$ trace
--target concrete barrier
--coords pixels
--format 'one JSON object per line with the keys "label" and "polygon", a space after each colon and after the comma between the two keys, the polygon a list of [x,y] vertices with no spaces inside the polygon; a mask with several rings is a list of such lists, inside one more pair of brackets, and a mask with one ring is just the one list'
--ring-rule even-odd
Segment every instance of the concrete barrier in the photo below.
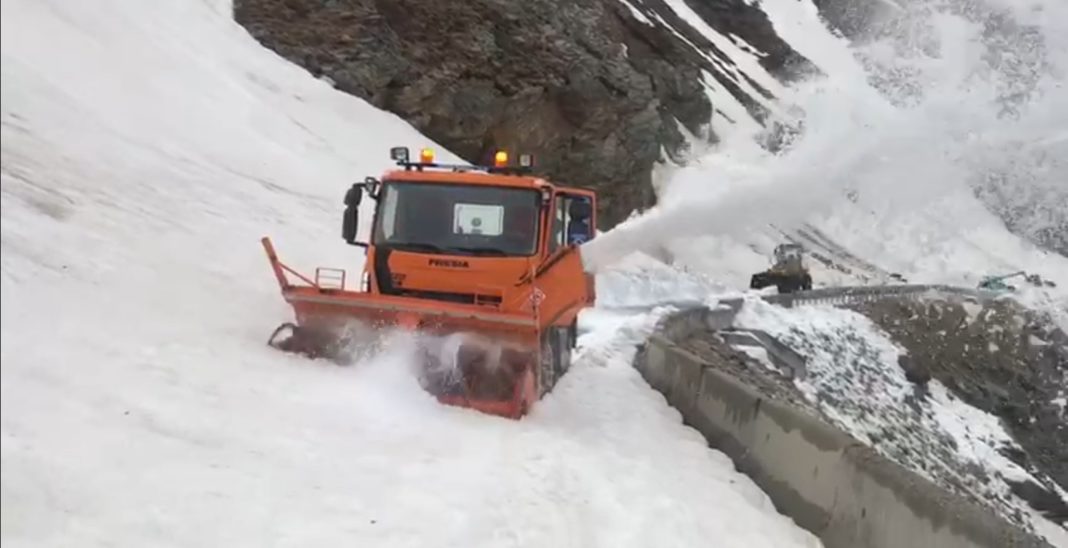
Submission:
{"label": "concrete barrier", "polygon": [[786,403],[768,399],[738,379],[672,342],[716,321],[714,310],[689,309],[668,317],[637,354],[635,365],[646,380],[680,411],[686,423],[700,431],[712,446],[730,456],[739,470],[753,479],[771,498],[779,510],[822,539],[827,548],[865,548],[1046,547],[1050,544],[1013,526],[989,509],[946,491],[922,477],[880,455],[823,420]]}

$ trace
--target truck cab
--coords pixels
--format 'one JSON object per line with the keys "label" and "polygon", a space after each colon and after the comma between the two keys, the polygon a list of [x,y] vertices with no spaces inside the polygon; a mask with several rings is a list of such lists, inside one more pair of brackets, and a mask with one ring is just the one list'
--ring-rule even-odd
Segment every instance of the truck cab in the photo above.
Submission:
{"label": "truck cab", "polygon": [[[362,290],[372,293],[466,304],[504,307],[524,289],[522,281],[536,276],[567,248],[590,240],[595,236],[596,196],[591,190],[561,186],[529,174],[533,162],[529,156],[522,155],[518,166],[509,166],[506,152],[497,152],[493,166],[437,165],[429,148],[421,150],[419,162],[410,162],[407,149],[399,146],[390,152],[400,168],[355,185],[347,192],[342,234],[347,243],[367,248]],[[369,241],[357,242],[358,208],[364,195],[376,201]],[[577,283],[588,283],[592,289],[592,280],[573,280]]]}

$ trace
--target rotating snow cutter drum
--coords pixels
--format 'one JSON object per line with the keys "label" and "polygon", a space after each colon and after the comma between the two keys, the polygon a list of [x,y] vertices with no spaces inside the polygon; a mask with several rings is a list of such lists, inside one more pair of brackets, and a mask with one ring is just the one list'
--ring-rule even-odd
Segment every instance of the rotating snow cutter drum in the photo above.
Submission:
{"label": "rotating snow cutter drum", "polygon": [[291,322],[282,323],[272,333],[268,340],[268,345],[279,350],[299,354],[311,359],[326,359],[338,365],[351,365],[374,355],[381,349],[386,332],[380,327],[353,319],[339,320],[331,322],[312,322],[301,325]]}
{"label": "rotating snow cutter drum", "polygon": [[532,347],[499,341],[471,333],[456,333],[443,337],[421,337],[418,343],[420,360],[419,378],[423,388],[443,403],[477,409],[481,411],[512,418],[522,417],[537,397],[535,366],[539,358],[537,346]]}

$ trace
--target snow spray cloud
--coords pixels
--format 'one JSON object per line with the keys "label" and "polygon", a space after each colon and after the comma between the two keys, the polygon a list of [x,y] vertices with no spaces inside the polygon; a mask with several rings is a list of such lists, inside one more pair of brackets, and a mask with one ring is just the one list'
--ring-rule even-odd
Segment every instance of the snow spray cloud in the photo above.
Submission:
{"label": "snow spray cloud", "polygon": [[[659,207],[620,226],[586,245],[582,251],[587,270],[595,271],[634,251],[649,251],[673,239],[707,235],[737,235],[773,224],[785,230],[851,201],[887,217],[932,205],[940,200],[972,196],[976,185],[989,185],[1018,200],[1009,209],[1060,203],[1068,198],[1068,97],[1064,87],[1068,56],[1068,11],[1062,0],[1039,0],[1029,8],[1011,7],[1009,0],[950,0],[907,4],[868,39],[851,44],[824,36],[812,41],[824,48],[848,48],[848,53],[815,50],[811,56],[827,75],[796,84],[780,100],[803,113],[797,137],[778,155],[753,146],[754,136],[732,135],[700,162],[681,171],[664,190]],[[724,165],[724,157],[746,169],[710,169],[708,165]],[[1055,206],[1053,214],[1039,223],[1054,228],[1059,221]]]}

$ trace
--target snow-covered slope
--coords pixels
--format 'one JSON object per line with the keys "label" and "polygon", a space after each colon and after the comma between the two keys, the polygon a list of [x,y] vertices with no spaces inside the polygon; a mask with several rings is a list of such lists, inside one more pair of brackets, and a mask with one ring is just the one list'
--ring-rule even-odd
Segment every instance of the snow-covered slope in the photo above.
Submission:
{"label": "snow-covered slope", "polygon": [[399,337],[378,360],[344,369],[280,354],[265,347],[264,338],[290,312],[279,296],[257,238],[269,234],[292,264],[359,267],[358,254],[338,238],[340,201],[347,184],[386,167],[388,146],[428,144],[405,123],[335,90],[261,48],[229,19],[229,2],[5,0],[2,5],[2,354],[2,537],[5,546],[300,546],[338,544],[406,546],[707,546],[710,542],[746,546],[816,546],[820,543],[773,509],[765,495],[681,420],[629,365],[630,353],[660,312],[624,315],[599,310],[583,319],[580,357],[555,392],[524,421],[514,422],[435,404],[407,373],[410,347]]}
{"label": "snow-covered slope", "polygon": [[[1004,207],[1012,209],[1033,202],[1043,207],[1027,221],[1031,231],[1055,228],[1068,217],[1068,168],[1061,159],[1068,156],[1068,95],[1062,92],[1068,70],[1068,51],[1064,47],[1065,4],[1056,0],[1039,1],[1030,9],[995,0],[923,2],[904,21],[914,26],[858,46],[828,31],[812,2],[769,0],[760,4],[781,36],[826,74],[780,91],[784,122],[802,128],[784,152],[774,155],[757,144],[764,137],[755,130],[732,132],[689,164],[662,175],[661,206],[592,243],[586,257],[593,267],[610,264],[636,249],[669,251],[674,260],[736,287],[745,287],[750,274],[767,266],[771,249],[792,231],[810,223],[856,257],[916,283],[949,283],[974,287],[982,276],[1024,270],[1055,281],[1057,289],[1024,295],[1026,300],[1055,312],[1068,310],[1068,257],[1039,247],[1011,231],[974,190],[995,178],[999,191],[1020,200]],[[883,276],[869,279],[816,269],[816,286],[884,282]],[[994,16],[1004,11],[1004,17],[1031,26],[1027,32],[1002,32],[998,26],[1011,27]]]}

